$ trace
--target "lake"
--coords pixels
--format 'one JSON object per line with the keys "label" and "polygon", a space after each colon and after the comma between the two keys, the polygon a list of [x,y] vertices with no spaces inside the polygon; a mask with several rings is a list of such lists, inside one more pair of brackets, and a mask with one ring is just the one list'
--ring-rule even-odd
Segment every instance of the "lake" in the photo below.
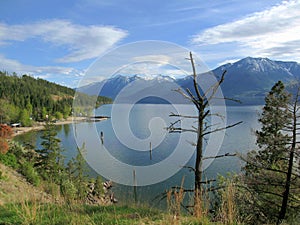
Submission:
{"label": "lake", "polygon": [[[181,133],[169,133],[165,128],[179,119],[175,117],[169,117],[170,112],[183,112],[187,115],[195,114],[195,109],[190,105],[172,105],[162,104],[158,105],[144,104],[137,104],[133,106],[127,105],[104,105],[95,110],[95,115],[111,116],[113,118],[99,122],[88,122],[57,126],[58,136],[61,140],[61,145],[65,150],[66,162],[77,154],[76,146],[84,146],[85,150],[84,155],[91,169],[91,176],[101,175],[108,179],[115,180],[114,192],[119,201],[128,202],[134,199],[132,185],[137,185],[138,202],[147,203],[153,203],[153,199],[159,194],[173,186],[179,186],[184,176],[184,185],[187,189],[193,186],[193,173],[182,166],[193,166],[195,159],[194,148],[191,143],[196,140],[195,134],[189,132]],[[227,125],[242,121],[243,123],[233,128],[227,130],[222,134],[211,135],[205,143],[206,148],[205,157],[227,153],[238,153],[245,154],[251,150],[256,149],[254,130],[259,129],[258,116],[262,106],[230,106],[226,108]],[[236,157],[226,157],[209,161],[205,166],[204,174],[207,179],[214,178],[218,175],[225,175],[229,172],[239,172],[243,163]],[[40,147],[41,139],[40,140],[41,131],[16,137],[20,142],[30,142]],[[194,119],[184,119],[179,125],[186,128],[194,126]],[[213,124],[214,120],[209,120],[207,124]],[[223,110],[215,107],[215,111]],[[101,132],[104,134],[101,142]],[[225,124],[225,119],[220,117]],[[221,143],[220,148],[217,142]]]}

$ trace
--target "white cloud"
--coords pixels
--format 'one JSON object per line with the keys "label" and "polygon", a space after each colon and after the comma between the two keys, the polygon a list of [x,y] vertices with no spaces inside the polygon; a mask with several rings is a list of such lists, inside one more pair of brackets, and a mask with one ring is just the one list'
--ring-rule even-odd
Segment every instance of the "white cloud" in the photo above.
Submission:
{"label": "white cloud", "polygon": [[10,73],[15,72],[20,75],[26,74],[29,75],[33,75],[34,77],[38,77],[44,79],[50,80],[51,81],[55,81],[56,83],[60,83],[62,84],[61,80],[66,80],[70,82],[68,82],[68,86],[74,87],[82,77],[85,73],[83,71],[79,71],[75,69],[70,67],[50,66],[37,66],[25,65],[17,61],[18,60],[9,59],[4,56],[0,54],[0,70],[2,70],[10,72]]}
{"label": "white cloud", "polygon": [[16,60],[11,59],[7,59],[4,55],[0,55],[0,69],[1,69],[22,74],[32,74],[51,73],[56,73],[66,75],[73,74],[75,71],[75,69],[69,67],[51,66],[43,66],[39,67],[35,66],[27,65],[22,64]]}
{"label": "white cloud", "polygon": [[241,59],[228,59],[224,61],[220,63],[219,62],[217,66],[221,66],[227,64],[232,64],[240,60]]}
{"label": "white cloud", "polygon": [[252,14],[242,19],[229,23],[224,24],[207,29],[192,37],[192,43],[204,48],[208,45],[219,47],[218,45],[226,43],[235,43],[238,49],[245,54],[256,56],[271,57],[285,59],[292,59],[296,60],[300,58],[300,0],[293,0],[291,1],[284,1],[279,5],[277,5],[267,10]]}
{"label": "white cloud", "polygon": [[133,63],[134,62],[141,62],[150,61],[163,64],[168,64],[171,60],[169,56],[165,55],[157,55],[151,54],[153,55],[147,55],[135,57],[132,58]]}
{"label": "white cloud", "polygon": [[44,41],[59,47],[63,46],[68,48],[68,54],[56,60],[60,62],[76,62],[97,57],[102,53],[106,51],[122,39],[127,36],[127,32],[112,26],[94,25],[85,26],[72,23],[66,20],[48,20],[29,24],[15,25],[0,24],[0,45],[10,44],[13,41],[25,41],[31,38],[40,38]]}
{"label": "white cloud", "polygon": [[128,65],[124,66],[121,70],[117,71],[116,75],[117,74],[128,75],[133,75],[137,74],[142,76],[146,78],[153,78],[159,75],[165,75],[170,76],[174,78],[176,78],[188,75],[189,74],[185,71],[168,64],[152,61],[141,61]]}

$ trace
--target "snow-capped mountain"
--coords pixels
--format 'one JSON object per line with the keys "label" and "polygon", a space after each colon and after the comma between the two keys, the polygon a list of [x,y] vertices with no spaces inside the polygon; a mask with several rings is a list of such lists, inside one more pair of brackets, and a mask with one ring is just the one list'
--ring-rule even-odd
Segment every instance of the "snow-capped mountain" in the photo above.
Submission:
{"label": "snow-capped mountain", "polygon": [[[224,90],[225,95],[229,97],[239,98],[243,102],[256,104],[264,101],[265,94],[270,91],[271,87],[279,80],[283,82],[288,86],[295,80],[300,77],[300,64],[293,62],[289,62],[273,61],[269,59],[265,58],[252,58],[248,57],[226,67],[227,74],[224,82],[222,86],[222,90]],[[215,74],[220,75],[222,71],[218,67],[214,72]]]}
{"label": "snow-capped mountain", "polygon": [[[103,81],[94,83],[78,88],[78,91],[91,95],[100,95],[109,97],[113,99],[115,99],[118,94],[122,89],[130,84],[130,83],[135,82],[135,83],[139,82],[138,85],[145,88],[149,86],[153,87],[157,86],[161,86],[160,84],[166,85],[166,83],[173,83],[177,81],[173,78],[169,76],[160,75],[156,76],[146,76],[137,74],[132,76],[121,75],[117,75],[113,77]],[[100,92],[99,94],[99,90],[101,90]]]}
{"label": "snow-capped mountain", "polygon": [[[227,72],[224,81],[222,85],[222,89],[224,96],[240,100],[245,104],[263,104],[266,93],[270,91],[271,87],[279,80],[283,81],[289,90],[291,85],[296,80],[300,78],[300,64],[296,62],[289,62],[275,61],[265,58],[254,58],[248,57],[233,63],[229,63],[221,66],[213,70],[214,76],[220,77],[225,69]],[[190,76],[177,81],[180,86],[193,90],[192,77]]]}
{"label": "snow-capped mountain", "polygon": [[[274,61],[267,58],[257,58],[247,57],[236,62],[225,64],[211,71],[213,73],[219,78],[225,69],[227,71],[224,83],[222,85],[222,89],[224,96],[241,100],[245,104],[262,104],[264,101],[264,96],[278,80],[283,81],[288,87],[296,80],[300,78],[300,64],[296,62],[292,62]],[[118,75],[103,81],[79,88],[79,91],[89,94],[94,94],[106,96],[115,99],[118,94],[122,90],[127,86],[132,87],[132,91],[127,91],[123,97],[122,101],[126,101],[126,99],[134,98],[145,95],[146,92],[151,93],[155,96],[161,96],[165,98],[173,99],[177,98],[182,99],[182,97],[176,94],[172,90],[176,89],[180,86],[184,89],[188,88],[193,91],[192,75],[179,79],[175,79],[169,76],[160,75],[156,76],[147,76],[136,74],[137,75],[130,76]],[[146,102],[153,102],[153,99],[149,98]]]}

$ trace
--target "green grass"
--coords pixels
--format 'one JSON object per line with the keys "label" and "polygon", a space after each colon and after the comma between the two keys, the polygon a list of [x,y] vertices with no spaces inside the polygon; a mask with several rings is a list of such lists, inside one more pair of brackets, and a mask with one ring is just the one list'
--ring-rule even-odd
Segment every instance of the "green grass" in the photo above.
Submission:
{"label": "green grass", "polygon": [[103,225],[134,225],[151,224],[155,225],[162,224],[194,225],[203,224],[216,224],[214,223],[210,223],[206,217],[200,221],[192,217],[186,216],[174,218],[174,216],[162,211],[145,207],[125,206],[118,206],[114,205],[110,206],[71,205],[47,204],[42,204],[38,202],[23,202],[16,204],[7,204],[3,206],[0,206],[0,224],[10,225],[23,224],[41,225],[62,224],[62,225],[66,224]]}
{"label": "green grass", "polygon": [[74,205],[70,206],[66,205],[51,204],[29,203],[26,202],[22,203],[5,205],[0,207],[0,224],[67,224],[103,224],[107,225],[112,224],[151,224],[159,224],[164,217],[163,213],[155,209],[130,207],[126,206],[100,206],[78,205]]}

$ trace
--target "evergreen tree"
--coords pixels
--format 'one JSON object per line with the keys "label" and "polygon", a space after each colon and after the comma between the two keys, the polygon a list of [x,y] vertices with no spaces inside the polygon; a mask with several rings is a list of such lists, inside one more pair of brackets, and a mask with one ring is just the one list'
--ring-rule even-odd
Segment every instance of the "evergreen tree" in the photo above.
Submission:
{"label": "evergreen tree", "polygon": [[77,199],[82,201],[86,198],[86,194],[87,194],[89,178],[87,174],[88,170],[86,162],[83,156],[84,153],[85,155],[85,147],[83,144],[82,148],[77,147],[77,153],[76,157],[69,161],[67,171],[68,174],[75,186],[77,190]]}
{"label": "evergreen tree", "polygon": [[73,180],[74,170],[75,172],[74,158],[72,158],[72,159],[68,161],[66,169],[66,173],[68,177],[69,180]]}
{"label": "evergreen tree", "polygon": [[18,122],[20,112],[19,114],[19,110],[20,111],[18,107],[14,106],[14,105],[9,103],[9,101],[4,99],[0,99],[0,124],[3,123],[11,123]]}
{"label": "evergreen tree", "polygon": [[[250,152],[245,160],[246,164],[243,169],[245,172],[244,182],[252,197],[247,203],[254,217],[252,218],[255,223],[273,223],[278,222],[277,220],[284,197],[287,187],[285,182],[288,171],[288,158],[292,150],[291,143],[297,141],[291,136],[293,120],[292,122],[293,115],[297,110],[291,110],[290,103],[291,99],[291,95],[285,91],[285,87],[281,81],[278,81],[272,88],[265,99],[265,105],[259,121],[261,123],[262,127],[260,131],[256,131],[257,143],[259,150]],[[294,181],[298,180],[296,175],[295,179]]]}
{"label": "evergreen tree", "polygon": [[101,176],[97,176],[95,183],[95,188],[94,190],[96,194],[96,196],[100,197],[100,196],[104,194],[103,183],[102,178]]}
{"label": "evergreen tree", "polygon": [[19,117],[19,121],[21,122],[22,126],[26,126],[27,127],[32,126],[32,121],[31,121],[29,112],[25,109],[24,109],[22,110],[21,111]]}
{"label": "evergreen tree", "polygon": [[287,144],[290,138],[287,133],[283,132],[283,129],[287,127],[291,120],[292,115],[288,108],[291,99],[291,95],[285,91],[285,88],[281,80],[274,85],[269,93],[265,99],[266,104],[265,105],[261,117],[259,121],[262,125],[261,131],[256,131],[257,139],[257,143],[261,150],[258,152],[258,156],[259,160],[267,166],[272,165],[276,166],[276,163],[281,160],[288,148]]}
{"label": "evergreen tree", "polygon": [[26,106],[26,110],[27,110],[29,115],[32,116],[33,111],[33,107],[31,103],[30,104],[30,99],[28,99],[27,102]]}
{"label": "evergreen tree", "polygon": [[42,110],[42,119],[44,120],[48,119],[48,115],[49,117],[46,107],[43,107]]}
{"label": "evergreen tree", "polygon": [[[21,76],[14,75],[10,75],[6,72],[0,72],[0,122],[4,123],[17,122],[21,110],[26,110],[26,115],[33,118],[35,120],[46,120],[46,115],[53,116],[57,112],[61,112],[66,119],[71,114],[74,97],[76,90],[66,87],[41,79],[36,79],[30,76],[25,75]],[[81,99],[79,106],[82,107],[96,103],[96,105],[107,103],[111,103],[111,98],[91,96],[81,93]]]}
{"label": "evergreen tree", "polygon": [[43,148],[37,151],[40,155],[40,159],[41,159],[38,164],[39,167],[41,172],[40,172],[43,176],[44,178],[48,180],[56,183],[59,184],[63,175],[64,171],[64,158],[62,154],[62,150],[60,146],[60,141],[56,136],[57,134],[56,129],[54,124],[48,122],[45,126],[45,131],[44,131],[42,136],[41,137],[43,140],[41,144]]}

